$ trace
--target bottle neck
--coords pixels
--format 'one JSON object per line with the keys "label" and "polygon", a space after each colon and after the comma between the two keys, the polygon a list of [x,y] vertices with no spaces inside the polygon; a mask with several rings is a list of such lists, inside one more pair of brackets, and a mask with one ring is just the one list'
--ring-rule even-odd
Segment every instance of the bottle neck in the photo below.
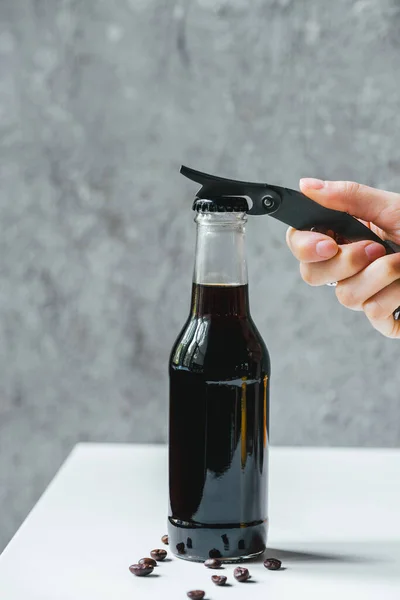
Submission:
{"label": "bottle neck", "polygon": [[248,278],[245,251],[245,226],[247,218],[246,213],[198,213],[195,219],[197,227],[196,253],[193,280],[192,312],[196,314],[208,314],[217,316],[230,315],[239,315],[244,316],[249,313],[248,290]]}
{"label": "bottle neck", "polygon": [[193,281],[196,284],[226,286],[233,286],[246,285],[248,282],[247,267],[245,253],[245,226],[247,218],[246,213],[198,213],[195,219],[197,226],[196,252]]}

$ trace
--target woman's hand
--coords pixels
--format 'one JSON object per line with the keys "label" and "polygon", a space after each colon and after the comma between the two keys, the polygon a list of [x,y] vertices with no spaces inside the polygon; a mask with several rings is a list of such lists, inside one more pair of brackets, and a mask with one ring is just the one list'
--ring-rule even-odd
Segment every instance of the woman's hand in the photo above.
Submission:
{"label": "woman's hand", "polygon": [[[364,311],[372,326],[388,338],[400,338],[400,321],[395,321],[392,314],[400,305],[400,253],[386,255],[384,247],[379,243],[368,241],[357,242],[345,245],[338,245],[330,236],[315,232],[301,231],[289,228],[287,235],[287,243],[295,257],[299,260],[302,278],[310,285],[317,286],[337,281],[336,296],[341,304],[353,310]],[[321,205],[348,213],[360,219],[382,238],[400,244],[400,194],[379,190],[351,182],[335,182],[312,179],[301,179],[300,188],[303,193]]]}

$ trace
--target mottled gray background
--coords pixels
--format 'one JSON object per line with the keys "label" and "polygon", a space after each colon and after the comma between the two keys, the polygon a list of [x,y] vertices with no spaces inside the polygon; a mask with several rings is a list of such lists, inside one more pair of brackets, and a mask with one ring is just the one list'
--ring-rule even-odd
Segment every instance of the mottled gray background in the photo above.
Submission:
{"label": "mottled gray background", "polygon": [[[0,0],[1,233],[0,238],[0,547],[6,543],[77,440],[165,442],[167,429],[167,361],[169,350],[188,310],[193,254],[194,228],[190,206],[196,188],[177,174],[181,162],[227,176],[259,180],[296,187],[300,176],[351,179],[395,190],[400,188],[399,100],[400,4],[398,0],[336,0],[328,3],[315,0]],[[271,351],[273,363],[272,441],[277,444],[395,446],[400,443],[399,344],[375,334],[361,315],[338,306],[332,288],[312,289],[301,282],[296,263],[285,246],[283,226],[266,218],[248,221],[248,251],[253,315]]]}

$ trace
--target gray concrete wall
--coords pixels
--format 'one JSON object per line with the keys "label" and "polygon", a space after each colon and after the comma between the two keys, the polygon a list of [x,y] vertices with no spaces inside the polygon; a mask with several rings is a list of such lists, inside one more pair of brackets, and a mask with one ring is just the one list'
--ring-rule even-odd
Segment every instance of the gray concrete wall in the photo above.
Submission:
{"label": "gray concrete wall", "polygon": [[[196,188],[177,174],[181,162],[222,175],[296,186],[300,176],[352,179],[395,190],[400,188],[399,32],[400,4],[394,0],[338,0],[334,2],[275,0],[2,0],[0,4],[1,225],[0,246],[0,545],[5,544],[77,440],[165,442],[167,430],[167,357],[188,309],[193,253],[194,228],[190,206]],[[383,339],[369,327],[361,314],[347,311],[337,304],[333,288],[311,289],[300,281],[297,264],[284,245],[284,227],[265,218],[248,222],[248,249],[253,315],[269,347],[273,360],[272,441],[276,444],[397,446],[400,442],[399,343]]]}

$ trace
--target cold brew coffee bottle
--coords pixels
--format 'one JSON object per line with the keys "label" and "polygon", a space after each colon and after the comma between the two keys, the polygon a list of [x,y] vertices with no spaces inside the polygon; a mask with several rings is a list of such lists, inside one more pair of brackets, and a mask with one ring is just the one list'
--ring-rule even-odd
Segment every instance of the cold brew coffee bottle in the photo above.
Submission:
{"label": "cold brew coffee bottle", "polygon": [[239,561],[262,553],[265,549],[267,530],[267,495],[270,363],[267,349],[250,315],[247,269],[245,255],[246,200],[234,197],[230,203],[197,199],[193,205],[196,211],[197,239],[190,314],[172,349],[169,366],[170,386],[169,459],[169,543],[172,552],[188,560],[202,561],[211,557],[229,561]]}

